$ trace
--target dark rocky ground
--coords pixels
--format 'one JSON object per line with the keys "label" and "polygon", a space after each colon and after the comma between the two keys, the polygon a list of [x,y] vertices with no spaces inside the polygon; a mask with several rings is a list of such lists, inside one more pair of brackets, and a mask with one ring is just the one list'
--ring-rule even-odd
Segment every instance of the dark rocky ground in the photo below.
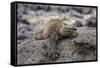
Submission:
{"label": "dark rocky ground", "polygon": [[[95,8],[83,7],[61,6],[55,6],[57,7],[52,6],[44,5],[46,6],[41,5],[25,4],[18,4],[17,17],[18,21],[17,19],[17,56],[18,64],[30,64],[47,63],[64,62],[81,61],[97,60],[96,59],[96,40],[96,10]],[[90,18],[88,18],[84,20],[78,20],[76,24],[75,25],[79,33],[79,36],[77,38],[71,39],[66,38],[62,40],[57,44],[54,43],[53,40],[49,40],[53,38],[51,38],[46,40],[37,40],[33,37],[35,37],[35,33],[41,30],[43,27],[44,20],[43,20],[38,16],[52,16],[50,15],[57,16],[66,16],[75,17],[73,18],[78,19],[84,15],[90,15]],[[82,23],[86,22],[85,23],[85,24]]]}

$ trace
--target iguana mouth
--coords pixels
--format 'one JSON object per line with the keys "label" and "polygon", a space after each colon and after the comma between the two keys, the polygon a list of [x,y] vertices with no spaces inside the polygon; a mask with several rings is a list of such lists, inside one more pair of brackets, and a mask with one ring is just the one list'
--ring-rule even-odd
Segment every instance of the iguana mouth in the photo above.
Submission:
{"label": "iguana mouth", "polygon": [[77,31],[77,29],[73,27],[74,28],[66,28],[68,27],[64,28],[67,29]]}

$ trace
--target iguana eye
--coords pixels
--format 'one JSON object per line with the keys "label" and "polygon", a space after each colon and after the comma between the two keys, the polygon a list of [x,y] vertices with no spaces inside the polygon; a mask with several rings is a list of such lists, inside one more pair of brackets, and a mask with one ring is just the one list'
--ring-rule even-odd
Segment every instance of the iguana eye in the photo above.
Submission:
{"label": "iguana eye", "polygon": [[64,25],[67,25],[65,22]]}

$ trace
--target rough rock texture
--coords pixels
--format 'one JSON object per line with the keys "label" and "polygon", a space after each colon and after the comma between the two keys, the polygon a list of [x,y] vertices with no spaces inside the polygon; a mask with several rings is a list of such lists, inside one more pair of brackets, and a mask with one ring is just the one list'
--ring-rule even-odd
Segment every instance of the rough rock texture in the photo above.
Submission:
{"label": "rough rock texture", "polygon": [[[96,17],[95,12],[96,14],[96,10],[95,8],[81,7],[61,6],[51,6],[45,5],[45,8],[44,5],[40,5],[26,4],[18,4],[17,17],[18,21],[17,19],[17,58],[18,64],[30,64],[47,63],[64,62],[81,61],[96,60],[96,41]],[[53,37],[50,38],[45,40],[37,40],[33,37],[35,37],[35,33],[42,30],[44,22],[45,21],[40,18],[37,17],[42,16],[52,16],[50,15],[57,16],[67,16],[74,17],[76,19],[80,18],[85,14],[89,14],[90,16],[90,18],[85,19],[82,21],[78,20],[78,23],[75,24],[77,29],[79,33],[79,36],[77,38],[71,39],[66,38],[62,40],[61,40],[57,43],[55,43],[52,39]],[[86,24],[84,26],[83,24],[85,20]],[[34,17],[35,15],[36,17],[36,18]],[[95,26],[93,25],[94,23],[95,25]],[[31,23],[34,22],[36,23]],[[33,19],[30,19],[31,18]]]}

